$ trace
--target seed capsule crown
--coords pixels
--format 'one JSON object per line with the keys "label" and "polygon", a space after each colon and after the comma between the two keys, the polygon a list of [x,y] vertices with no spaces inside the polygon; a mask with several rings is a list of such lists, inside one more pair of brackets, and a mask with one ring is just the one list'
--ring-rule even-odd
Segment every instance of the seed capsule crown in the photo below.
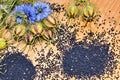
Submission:
{"label": "seed capsule crown", "polygon": [[26,29],[25,25],[19,24],[15,26],[14,27],[14,34],[19,36],[23,36],[25,34],[26,30]]}
{"label": "seed capsule crown", "polygon": [[96,16],[96,12],[94,8],[91,6],[87,6],[83,8],[83,16],[84,20],[88,21],[92,21]]}
{"label": "seed capsule crown", "polygon": [[40,35],[42,32],[43,28],[41,23],[36,23],[32,25],[31,26],[31,32],[35,34],[36,35]]}
{"label": "seed capsule crown", "polygon": [[79,12],[79,11],[78,7],[74,4],[73,4],[69,6],[68,5],[67,12],[68,17],[73,18],[77,17]]}

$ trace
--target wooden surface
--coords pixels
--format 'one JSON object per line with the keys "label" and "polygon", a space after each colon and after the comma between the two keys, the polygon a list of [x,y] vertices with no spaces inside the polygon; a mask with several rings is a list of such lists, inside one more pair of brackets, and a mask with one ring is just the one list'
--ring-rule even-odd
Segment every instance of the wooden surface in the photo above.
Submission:
{"label": "wooden surface", "polygon": [[[120,22],[120,0],[90,0],[91,2],[95,4],[96,8],[97,6],[100,12],[101,10],[102,15],[104,15],[106,17],[115,17],[116,20]],[[109,12],[110,11],[112,12]]]}

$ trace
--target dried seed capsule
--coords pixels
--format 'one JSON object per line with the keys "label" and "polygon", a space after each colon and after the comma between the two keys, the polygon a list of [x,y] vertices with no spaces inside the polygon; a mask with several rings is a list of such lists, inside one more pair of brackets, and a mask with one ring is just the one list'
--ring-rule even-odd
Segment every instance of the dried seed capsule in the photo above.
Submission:
{"label": "dried seed capsule", "polygon": [[87,6],[83,8],[83,19],[88,22],[93,21],[93,20],[96,16],[96,12],[94,8],[91,6]]}
{"label": "dried seed capsule", "polygon": [[48,40],[52,38],[52,31],[50,30],[44,30],[42,33],[42,35],[44,39],[48,39]]}
{"label": "dried seed capsule", "polygon": [[25,35],[25,40],[27,44],[30,44],[33,40],[33,35],[28,33]]}
{"label": "dried seed capsule", "polygon": [[5,20],[5,22],[8,26],[9,24],[9,28],[10,27],[14,26],[16,18],[14,17],[16,16],[10,15],[6,17],[8,18]]}
{"label": "dried seed capsule", "polygon": [[79,13],[79,11],[78,7],[74,4],[73,4],[69,6],[68,5],[67,11],[66,9],[68,17],[73,18],[77,17]]}
{"label": "dried seed capsule", "polygon": [[54,27],[56,23],[56,21],[54,17],[50,15],[50,16],[47,17],[49,18],[44,19],[43,22],[45,26],[50,27]]}
{"label": "dried seed capsule", "polygon": [[19,24],[15,26],[14,25],[14,30],[13,31],[15,35],[19,36],[19,37],[24,35],[26,31],[26,29],[25,25]]}
{"label": "dried seed capsule", "polygon": [[10,31],[10,30],[3,28],[1,30],[1,34],[0,34],[2,38],[6,39],[7,41],[12,39],[12,35]]}
{"label": "dried seed capsule", "polygon": [[0,50],[4,49],[5,47],[6,49],[7,44],[5,39],[4,38],[0,38]]}
{"label": "dried seed capsule", "polygon": [[36,35],[41,35],[43,28],[42,24],[40,23],[36,23],[32,25],[31,26],[31,32],[32,32]]}

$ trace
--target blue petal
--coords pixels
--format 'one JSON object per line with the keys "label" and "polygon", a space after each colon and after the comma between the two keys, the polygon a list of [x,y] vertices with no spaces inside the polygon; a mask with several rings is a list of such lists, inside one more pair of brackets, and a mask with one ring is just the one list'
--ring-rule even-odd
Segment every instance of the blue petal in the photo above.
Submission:
{"label": "blue petal", "polygon": [[16,17],[18,18],[16,19],[18,24],[21,24],[22,23],[22,19],[20,17]]}
{"label": "blue petal", "polygon": [[[35,11],[37,16],[36,21],[41,21],[43,19],[48,17],[52,12],[49,4],[44,2],[38,1],[40,2],[36,2],[34,5],[34,9],[37,10]],[[38,11],[40,9],[42,9],[42,12],[40,14]]]}

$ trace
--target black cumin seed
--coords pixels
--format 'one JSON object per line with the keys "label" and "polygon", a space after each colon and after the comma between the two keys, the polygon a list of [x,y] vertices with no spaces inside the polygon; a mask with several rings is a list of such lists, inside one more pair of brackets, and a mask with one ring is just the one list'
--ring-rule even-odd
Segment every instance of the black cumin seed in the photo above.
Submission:
{"label": "black cumin seed", "polygon": [[[66,73],[70,76],[76,76],[81,78],[82,77],[86,77],[86,76],[90,77],[95,75],[99,77],[103,74],[106,67],[111,67],[108,65],[112,65],[111,59],[112,60],[114,59],[112,54],[110,52],[110,54],[108,53],[109,47],[109,45],[97,45],[97,46],[93,44],[89,44],[82,42],[78,43],[80,44],[75,44],[70,50],[65,52],[63,58],[63,65],[64,73]],[[112,70],[108,70],[111,71],[112,73]]]}
{"label": "black cumin seed", "polygon": [[2,67],[2,72],[4,72],[4,73],[0,75],[0,80],[33,80],[35,76],[36,73],[35,68],[31,62],[27,59],[26,58],[25,56],[22,56],[22,53],[17,53],[17,52],[12,54],[10,53],[6,54],[1,63],[1,64],[5,64],[6,65]]}

